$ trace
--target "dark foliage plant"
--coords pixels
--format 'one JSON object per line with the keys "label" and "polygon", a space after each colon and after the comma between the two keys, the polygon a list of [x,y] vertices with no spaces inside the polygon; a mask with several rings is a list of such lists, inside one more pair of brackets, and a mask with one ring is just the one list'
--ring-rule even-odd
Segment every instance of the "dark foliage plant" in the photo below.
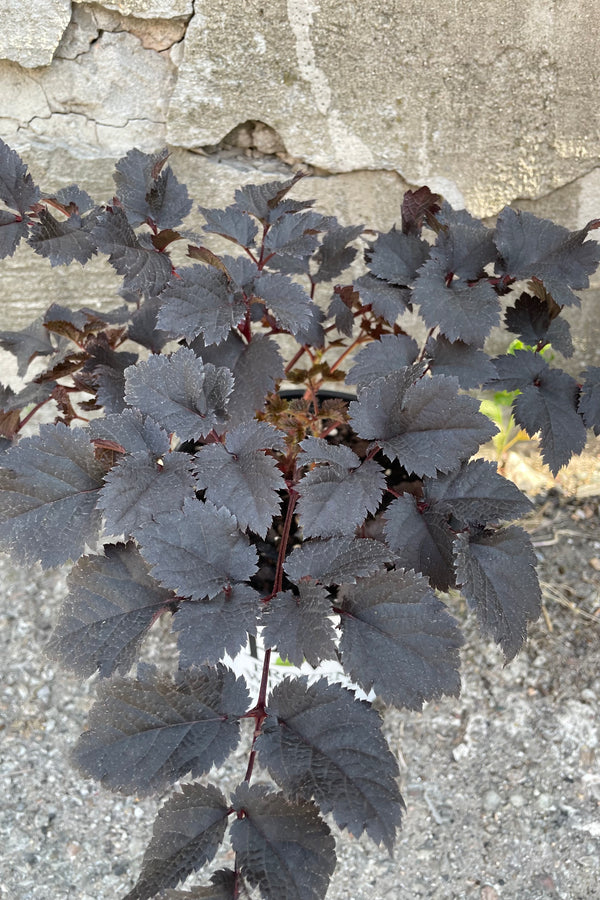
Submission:
{"label": "dark foliage plant", "polygon": [[[182,226],[193,203],[167,163],[167,153],[130,152],[115,166],[116,197],[100,206],[75,185],[49,195],[38,189],[17,153],[0,142],[0,257],[10,257],[21,240],[53,264],[81,263],[103,253],[123,280],[120,301],[107,313],[54,305],[22,332],[1,331],[0,344],[15,355],[21,376],[37,356],[45,365],[19,392],[1,386],[0,543],[20,564],[71,565],[69,591],[48,646],[49,655],[83,678],[96,677],[97,697],[73,754],[75,766],[113,791],[142,796],[172,791],[158,813],[137,882],[124,900],[165,897],[232,900],[256,888],[265,899],[316,900],[325,896],[335,864],[335,843],[325,818],[392,851],[404,810],[396,766],[371,699],[418,712],[426,701],[459,693],[461,629],[447,605],[456,589],[509,662],[516,655],[541,608],[534,553],[525,530],[514,523],[531,508],[528,499],[489,462],[473,456],[496,432],[473,393],[484,389],[514,391],[513,418],[530,436],[539,435],[542,457],[554,474],[585,447],[587,428],[600,434],[600,368],[589,366],[578,381],[543,358],[548,344],[567,358],[573,351],[563,307],[576,306],[600,260],[598,243],[587,239],[597,220],[577,232],[506,207],[493,230],[424,188],[405,194],[397,226],[383,235],[339,223],[290,196],[298,179],[240,188],[226,209],[201,209],[205,232],[228,240],[232,253],[218,255]],[[179,653],[176,672],[143,662],[144,637],[161,617],[170,620]],[[206,778],[237,749],[245,720],[252,730],[246,770],[230,797]],[[232,867],[213,871],[205,885],[178,891],[181,882],[211,863],[228,833],[234,853]],[[254,697],[232,659],[258,644],[263,672]],[[525,348],[492,359],[483,347],[492,328],[502,324]],[[47,404],[54,404],[58,418],[27,437],[22,430]],[[174,266],[170,252],[183,239],[190,265]],[[274,653],[297,668],[273,680]],[[362,242],[365,273],[353,278],[348,272]],[[323,675],[322,661],[337,663],[346,681]]]}

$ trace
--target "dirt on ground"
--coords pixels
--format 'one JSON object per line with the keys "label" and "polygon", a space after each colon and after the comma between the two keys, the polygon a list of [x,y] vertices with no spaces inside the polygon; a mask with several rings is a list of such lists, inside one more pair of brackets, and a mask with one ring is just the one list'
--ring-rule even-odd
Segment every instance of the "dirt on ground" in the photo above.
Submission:
{"label": "dirt on ground", "polygon": [[[356,840],[335,830],[339,861],[327,900],[416,900],[420,898],[495,900],[589,900],[600,897],[600,467],[595,443],[576,474],[570,467],[554,488],[534,452],[522,452],[506,460],[507,474],[536,496],[535,509],[525,522],[537,554],[544,601],[543,616],[531,627],[529,641],[515,660],[505,668],[500,650],[480,635],[473,617],[459,598],[450,598],[451,609],[464,625],[466,643],[462,656],[463,687],[461,697],[428,704],[422,714],[385,709],[384,730],[401,768],[401,789],[408,807],[393,859],[364,838]],[[65,590],[65,574],[18,569],[4,559],[0,561],[1,600],[0,787],[3,799],[0,809],[0,899],[9,900],[116,900],[132,888],[160,801],[112,795],[72,770],[66,754],[84,728],[93,688],[58,670],[42,654]],[[244,748],[212,777],[227,791],[243,774]],[[218,863],[231,861],[227,848]]]}

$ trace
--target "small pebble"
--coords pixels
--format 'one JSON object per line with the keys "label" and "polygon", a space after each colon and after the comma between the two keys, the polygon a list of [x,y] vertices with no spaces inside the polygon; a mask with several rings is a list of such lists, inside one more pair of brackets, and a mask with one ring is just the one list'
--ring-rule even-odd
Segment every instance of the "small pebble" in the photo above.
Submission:
{"label": "small pebble", "polygon": [[516,808],[521,808],[525,806],[527,801],[523,794],[517,793],[513,793],[509,796],[509,800],[512,806]]}
{"label": "small pebble", "polygon": [[485,791],[482,802],[484,811],[491,813],[495,812],[502,804],[502,799],[496,791],[492,790]]}

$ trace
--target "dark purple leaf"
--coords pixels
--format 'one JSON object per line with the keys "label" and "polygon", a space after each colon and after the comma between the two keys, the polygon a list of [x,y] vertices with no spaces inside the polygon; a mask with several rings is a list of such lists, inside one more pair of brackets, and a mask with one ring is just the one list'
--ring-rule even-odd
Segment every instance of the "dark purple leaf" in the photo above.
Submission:
{"label": "dark purple leaf", "polygon": [[439,335],[436,339],[428,339],[426,347],[427,356],[431,359],[430,368],[434,374],[453,377],[457,378],[462,389],[470,389],[479,387],[494,375],[494,367],[486,352],[462,341],[451,342],[443,335]]}
{"label": "dark purple leaf", "polygon": [[420,235],[424,222],[432,227],[436,224],[434,216],[440,211],[442,199],[440,195],[433,193],[427,186],[423,186],[414,191],[406,191],[404,195],[401,208],[402,222],[402,229],[404,233],[412,233]]}
{"label": "dark purple leaf", "polygon": [[584,423],[587,428],[592,428],[596,436],[600,435],[600,367],[592,366],[588,366],[581,376],[584,382],[581,391],[578,408],[580,414],[583,418]]}
{"label": "dark purple leaf", "polygon": [[585,241],[591,228],[598,227],[596,222],[590,222],[581,230],[573,232],[548,220],[538,218],[529,212],[517,211],[507,207],[498,216],[496,230],[496,244],[502,257],[499,273],[520,280],[535,278],[542,282],[547,290],[559,305],[580,305],[580,301],[570,288],[583,289],[589,287],[589,275],[595,271],[600,261],[600,248],[596,241]]}
{"label": "dark purple leaf", "polygon": [[102,481],[103,469],[96,460],[87,433],[80,429],[71,429],[60,423],[56,425],[41,425],[39,434],[22,440],[1,457],[4,469],[0,471],[0,542],[20,561],[27,564],[40,560],[44,568],[60,565],[83,554],[86,543],[93,546],[98,536],[101,524],[101,515],[95,506]]}
{"label": "dark purple leaf", "polygon": [[282,658],[297,666],[301,666],[305,659],[311,666],[316,666],[324,659],[334,659],[336,654],[335,632],[329,617],[332,613],[330,600],[327,593],[321,586],[314,583],[302,581],[298,586],[299,594],[295,596],[291,591],[280,592],[264,605],[261,623],[263,627],[263,640],[266,646],[274,647]]}
{"label": "dark purple leaf", "polygon": [[394,324],[400,315],[411,309],[412,291],[405,287],[399,287],[377,278],[370,274],[366,274],[355,281],[354,286],[359,293],[363,305],[370,305],[376,315],[381,317],[390,324]]}
{"label": "dark purple leaf", "polygon": [[52,266],[70,264],[75,260],[84,265],[97,251],[91,232],[96,220],[95,217],[82,218],[77,214],[73,214],[68,218],[60,221],[50,214],[45,208],[39,212],[39,223],[34,225],[28,238],[28,242],[35,252],[44,257],[49,259]]}
{"label": "dark purple leaf", "polygon": [[24,376],[30,363],[35,357],[48,355],[55,352],[55,348],[51,340],[50,333],[44,326],[42,317],[38,317],[21,331],[0,331],[0,346],[15,356],[17,360],[19,376]]}
{"label": "dark purple leaf", "polygon": [[312,255],[320,244],[317,233],[325,230],[331,221],[313,211],[283,215],[270,227],[265,238],[265,249],[267,253],[274,253],[299,259],[303,259]]}
{"label": "dark purple leaf", "polygon": [[12,256],[16,249],[22,238],[27,236],[29,230],[27,222],[15,216],[14,213],[4,210],[0,210],[0,259]]}
{"label": "dark purple leaf", "polygon": [[354,317],[351,306],[347,305],[343,297],[336,291],[332,296],[326,315],[327,318],[333,318],[335,322],[335,326],[338,331],[351,338],[354,324]]}
{"label": "dark purple leaf", "polygon": [[130,225],[135,228],[150,218],[161,230],[177,227],[190,212],[192,205],[185,185],[180,184],[169,166],[164,167],[169,152],[165,149],[155,154],[147,154],[135,149],[129,151],[126,156],[117,162],[114,177],[117,189],[117,196],[123,205]]}
{"label": "dark purple leaf", "polygon": [[453,540],[455,536],[449,527],[447,517],[431,509],[418,507],[413,495],[405,494],[392,502],[385,512],[385,534],[387,543],[396,556],[396,565],[408,569],[412,569],[428,577],[432,586],[445,591],[454,586],[453,553]]}
{"label": "dark purple leaf", "polygon": [[282,900],[324,900],[335,865],[335,842],[326,823],[321,819],[314,804],[303,801],[290,802],[282,793],[271,793],[266,786],[242,783],[231,798],[234,809],[243,815],[234,821],[230,830],[231,840],[236,856],[236,865],[250,885],[258,887],[263,898]]}
{"label": "dark purple leaf", "polygon": [[174,886],[212,860],[225,835],[229,806],[220,790],[212,784],[204,785],[196,783],[182,785],[182,792],[173,794],[159,810],[154,823],[152,839],[145,852],[140,875],[134,888],[123,900],[150,900],[160,891]]}
{"label": "dark purple leaf", "polygon": [[138,407],[142,413],[150,415],[169,432],[174,432],[183,441],[208,435],[213,428],[220,428],[226,420],[227,399],[232,389],[233,379],[230,370],[224,367],[218,368],[209,363],[204,364],[190,348],[181,348],[176,352],[168,356],[153,355],[149,359],[127,369],[125,373],[125,399],[128,404]]}
{"label": "dark purple leaf", "polygon": [[287,557],[284,568],[290,579],[298,583],[303,577],[308,576],[320,582],[324,585],[354,583],[358,577],[367,575],[378,570],[387,562],[391,562],[394,556],[381,542],[365,538],[353,538],[344,536],[333,539],[315,540],[306,541]]}
{"label": "dark purple leaf", "polygon": [[211,876],[211,885],[196,887],[189,891],[171,890],[167,890],[164,895],[164,900],[237,900],[238,880],[235,871],[226,869],[228,870],[219,870]]}
{"label": "dark purple leaf", "polygon": [[151,454],[157,459],[163,457],[169,450],[170,443],[168,434],[150,417],[143,417],[137,410],[125,409],[122,414],[105,416],[91,421],[89,427],[91,441],[100,439],[111,441],[123,447],[125,451],[132,454],[146,451]]}
{"label": "dark purple leaf", "polygon": [[513,659],[526,639],[527,623],[537,620],[541,611],[541,594],[535,569],[536,557],[527,533],[514,525],[498,531],[483,531],[475,535],[459,534],[455,541],[456,579],[471,608],[476,610],[479,623],[483,632],[490,635],[501,647],[507,661]]}
{"label": "dark purple leaf", "polygon": [[155,521],[157,515],[174,512],[183,508],[185,499],[195,497],[195,482],[190,470],[191,462],[187,454],[168,453],[158,462],[155,456],[147,451],[140,451],[129,454],[118,461],[105,477],[105,483],[99,495],[97,506],[104,514],[106,531],[113,535],[137,536],[140,530],[146,523]]}
{"label": "dark purple leaf", "polygon": [[199,601],[188,600],[183,603],[173,618],[173,631],[178,632],[178,646],[180,653],[180,666],[185,667],[193,665],[213,665],[221,659],[226,652],[232,659],[247,643],[248,634],[256,635],[261,603],[259,594],[247,584],[234,584],[226,591],[222,591],[212,598]]}
{"label": "dark purple leaf", "polygon": [[474,218],[464,209],[454,210],[444,201],[438,220],[444,227],[439,232],[434,246],[431,251],[431,257],[438,260],[446,274],[454,274],[464,281],[468,281],[480,278],[484,273],[485,266],[497,259],[497,251],[494,241],[494,232],[483,225],[481,221]]}
{"label": "dark purple leaf", "polygon": [[413,572],[401,570],[374,574],[340,590],[342,613],[340,649],[345,672],[367,692],[372,688],[386,703],[421,711],[424,702],[445,695],[458,696],[460,690],[459,651],[463,639],[458,623],[450,616],[444,604],[436,598],[426,579]]}
{"label": "dark purple leaf", "polygon": [[161,306],[157,322],[160,328],[177,336],[181,336],[190,341],[202,333],[205,344],[220,343],[225,339],[233,327],[243,319],[246,312],[246,308],[241,293],[235,290],[226,274],[218,269],[197,265],[187,268],[178,269],[178,278],[171,280],[161,295]]}
{"label": "dark purple leaf", "polygon": [[140,291],[149,296],[156,296],[163,290],[171,276],[171,262],[167,255],[156,250],[147,235],[142,235],[138,238],[129,224],[124,211],[117,207],[108,207],[98,218],[92,234],[99,250],[109,254],[109,262],[123,278],[123,289],[127,291]]}
{"label": "dark purple leaf", "polygon": [[84,774],[99,781],[110,790],[143,796],[160,792],[179,779],[189,774],[195,778],[209,771],[213,765],[220,765],[236,747],[239,741],[239,719],[249,707],[249,695],[243,678],[236,678],[232,670],[220,666],[179,670],[174,680],[146,665],[136,679],[115,677],[100,684],[96,703],[91,708],[88,719],[89,729],[81,735],[72,753],[73,762]]}
{"label": "dark purple leaf", "polygon": [[235,191],[235,200],[238,208],[266,223],[275,221],[283,214],[287,212],[295,212],[312,205],[312,201],[290,201],[292,205],[285,205],[280,202],[303,175],[299,173],[286,181],[276,181],[258,185],[247,185]]}
{"label": "dark purple leaf", "polygon": [[539,298],[523,292],[516,300],[514,307],[507,307],[504,318],[508,331],[518,335],[519,339],[528,345],[535,347],[540,342],[549,343],[566,357],[572,356],[573,352],[569,323],[559,316],[551,319],[551,312],[548,304]]}
{"label": "dark purple leaf", "polygon": [[280,327],[295,335],[300,331],[309,327],[314,314],[314,305],[309,296],[301,286],[291,280],[288,276],[278,273],[270,273],[263,271],[254,283],[254,295],[263,300],[274,315]]}
{"label": "dark purple leaf", "polygon": [[207,224],[202,227],[204,231],[218,234],[246,248],[253,246],[255,237],[258,232],[258,227],[252,218],[238,206],[234,204],[223,210],[199,207],[200,212],[206,220]]}
{"label": "dark purple leaf", "polygon": [[441,514],[453,515],[464,524],[497,524],[501,521],[519,518],[532,510],[532,504],[513,482],[498,474],[496,464],[482,459],[477,459],[463,463],[459,469],[436,479],[425,478],[423,482],[425,502]]}
{"label": "dark purple leaf", "polygon": [[129,338],[147,348],[153,353],[159,353],[169,340],[169,334],[157,327],[157,320],[162,301],[160,297],[149,297],[142,303],[140,307],[131,314],[131,322],[128,332]]}
{"label": "dark purple leaf", "polygon": [[393,227],[389,232],[379,235],[369,250],[365,251],[368,267],[372,274],[379,278],[396,285],[411,286],[418,271],[429,255],[429,244],[413,233],[406,234]]}
{"label": "dark purple leaf", "polygon": [[69,593],[62,606],[56,626],[45,650],[47,655],[83,678],[91,677],[98,670],[101,677],[108,677],[115,672],[126,673],[134,662],[144,637],[156,617],[167,607],[172,595],[158,585],[148,574],[148,567],[133,543],[104,547],[105,556],[82,557],[74,567],[67,578]]}
{"label": "dark purple leaf", "polygon": [[338,826],[347,829],[357,837],[365,831],[376,844],[384,843],[391,855],[397,829],[400,825],[404,804],[397,785],[398,766],[381,732],[381,718],[367,702],[356,700],[353,693],[337,684],[328,684],[325,678],[307,687],[306,678],[286,679],[274,688],[268,701],[268,715],[256,744],[260,760],[280,787],[291,796],[309,800],[313,797],[323,814],[331,811]]}
{"label": "dark purple leaf", "polygon": [[67,208],[72,207],[73,211],[81,215],[91,210],[94,206],[94,202],[88,193],[80,188],[75,184],[71,184],[62,188],[48,199],[56,200],[60,204]]}
{"label": "dark purple leaf", "polygon": [[234,583],[243,582],[250,578],[256,570],[256,551],[245,536],[239,531],[236,520],[225,508],[217,509],[212,503],[186,499],[183,510],[164,513],[155,516],[155,521],[146,523],[137,535],[144,558],[153,566],[152,575],[166,587],[173,589],[178,595],[195,599],[211,598]]}
{"label": "dark purple leaf", "polygon": [[328,282],[336,279],[351,265],[357,254],[356,248],[347,245],[358,238],[364,229],[364,225],[350,226],[341,226],[337,224],[328,229],[321,242],[321,246],[315,256],[318,268],[312,279],[315,283]]}
{"label": "dark purple leaf", "polygon": [[473,398],[458,393],[458,383],[456,379],[438,375],[413,382],[414,374],[408,369],[377,380],[370,386],[359,392],[358,401],[350,402],[349,409],[354,429],[360,437],[376,441],[389,459],[397,459],[407,470],[421,476],[451,471],[464,459],[470,457],[480,445],[491,438],[497,429],[479,410],[479,402]]}
{"label": "dark purple leaf", "polygon": [[18,211],[22,216],[40,199],[40,191],[34,183],[32,177],[27,171],[27,167],[22,161],[16,152],[0,139],[0,198],[9,208]]}
{"label": "dark purple leaf", "polygon": [[281,505],[280,493],[285,487],[285,482],[274,458],[263,451],[270,449],[284,450],[284,434],[266,423],[248,422],[228,431],[224,444],[218,443],[207,445],[200,449],[195,458],[195,470],[198,486],[205,491],[206,498],[218,506],[225,506],[236,518],[241,530],[251,530],[264,537]]}
{"label": "dark purple leaf", "polygon": [[481,347],[492,328],[500,322],[500,301],[495,291],[486,279],[471,284],[464,280],[455,278],[448,282],[445,267],[439,260],[432,258],[421,267],[412,294],[412,300],[420,306],[420,314],[429,328],[439,327],[440,332],[451,341],[461,340],[465,343]]}
{"label": "dark purple leaf", "polygon": [[[329,537],[342,534],[351,534],[362,524],[369,513],[374,513],[379,506],[386,484],[384,472],[380,466],[371,460],[363,462],[346,446],[331,446],[324,439],[306,438],[300,445],[307,455],[306,462],[324,463],[305,474],[296,487],[300,496],[297,509],[304,535],[310,537]],[[300,456],[299,463],[304,465],[304,457]]]}
{"label": "dark purple leaf", "polygon": [[[347,384],[355,384],[360,388],[370,385],[375,379],[388,376],[393,372],[399,372],[412,364],[416,359],[419,349],[416,341],[407,334],[395,335],[384,334],[380,339],[371,342],[353,357],[353,364],[348,373],[346,380]],[[424,365],[422,371],[426,370]]]}

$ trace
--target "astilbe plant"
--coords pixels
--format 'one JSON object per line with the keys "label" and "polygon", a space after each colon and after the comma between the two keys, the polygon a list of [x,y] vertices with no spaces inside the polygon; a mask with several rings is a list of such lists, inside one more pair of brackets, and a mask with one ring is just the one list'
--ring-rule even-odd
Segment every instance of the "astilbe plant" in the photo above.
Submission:
{"label": "astilbe plant", "polygon": [[[511,661],[541,609],[534,553],[526,532],[513,522],[530,510],[530,501],[489,462],[471,457],[496,431],[469,390],[514,391],[513,418],[531,436],[539,434],[542,457],[554,474],[585,447],[587,427],[600,434],[600,368],[589,367],[579,382],[542,358],[549,343],[565,357],[573,353],[569,328],[560,312],[581,302],[572,290],[586,288],[600,258],[597,242],[586,239],[594,221],[578,232],[506,207],[492,229],[423,188],[405,195],[398,227],[367,240],[362,225],[344,227],[289,195],[297,180],[243,187],[226,209],[203,209],[204,231],[228,239],[233,255],[217,255],[181,227],[193,204],[167,164],[167,151],[150,156],[133,149],[115,167],[116,197],[101,207],[75,185],[44,195],[16,153],[0,143],[0,257],[10,256],[22,239],[53,264],[84,263],[100,252],[123,278],[120,305],[106,313],[53,306],[22,332],[0,332],[0,345],[14,353],[22,376],[34,357],[44,357],[46,367],[18,392],[1,387],[0,541],[19,563],[54,567],[70,562],[69,590],[48,647],[49,655],[82,677],[96,676],[98,696],[72,757],[78,769],[115,791],[139,796],[162,793],[184,778],[159,811],[138,881],[125,900],[165,896],[231,900],[253,887],[272,900],[317,900],[325,895],[335,864],[334,840],[324,817],[391,850],[403,813],[396,761],[382,736],[380,715],[355,689],[400,708],[420,711],[425,701],[459,693],[460,626],[439,596],[458,588],[482,627]],[[169,617],[178,645],[178,671],[164,671],[139,660],[145,635],[160,617]],[[255,725],[246,770],[230,797],[205,777],[237,748],[244,718]],[[213,872],[209,885],[186,892],[169,890],[212,861],[228,830],[235,857],[233,867]],[[259,635],[263,664],[257,696],[224,660],[234,657]],[[492,328],[501,324],[527,348],[491,360],[483,347]],[[49,402],[58,408],[57,420],[22,438],[23,427]],[[274,655],[316,673],[269,680]],[[336,661],[353,689],[319,673],[320,662]],[[192,264],[175,268],[168,252],[182,238]],[[353,280],[347,273],[362,239],[366,272]],[[418,314],[428,335],[419,343],[402,323]],[[277,335],[296,342],[284,361]],[[297,386],[295,398],[280,387]]]}

